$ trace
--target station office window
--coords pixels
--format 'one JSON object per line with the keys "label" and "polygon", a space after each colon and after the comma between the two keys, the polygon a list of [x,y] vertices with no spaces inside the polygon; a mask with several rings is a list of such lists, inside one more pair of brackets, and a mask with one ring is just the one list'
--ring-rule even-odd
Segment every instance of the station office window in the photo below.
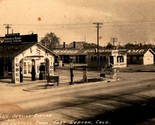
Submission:
{"label": "station office window", "polygon": [[94,56],[94,61],[97,61],[97,56]]}
{"label": "station office window", "polygon": [[100,56],[100,62],[103,62],[103,56]]}
{"label": "station office window", "polygon": [[100,56],[100,62],[106,62],[106,56]]}
{"label": "station office window", "polygon": [[95,60],[94,59],[92,55],[91,57],[91,61]]}
{"label": "station office window", "polygon": [[106,61],[106,58],[107,60],[106,56],[103,56],[103,61],[107,62]]}
{"label": "station office window", "polygon": [[117,56],[117,62],[119,63],[120,62],[124,62],[124,57],[122,56]]}
{"label": "station office window", "polygon": [[91,56],[91,61],[97,61],[97,56]]}
{"label": "station office window", "polygon": [[30,75],[31,71],[31,65],[28,61],[28,72]]}

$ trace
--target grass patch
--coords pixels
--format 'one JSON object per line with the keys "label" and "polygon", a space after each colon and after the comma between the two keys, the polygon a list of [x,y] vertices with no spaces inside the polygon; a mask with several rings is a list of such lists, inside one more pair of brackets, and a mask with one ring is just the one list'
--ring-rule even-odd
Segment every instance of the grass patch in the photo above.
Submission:
{"label": "grass patch", "polygon": [[119,71],[124,72],[155,72],[155,65],[128,65],[127,67],[123,68],[119,68]]}

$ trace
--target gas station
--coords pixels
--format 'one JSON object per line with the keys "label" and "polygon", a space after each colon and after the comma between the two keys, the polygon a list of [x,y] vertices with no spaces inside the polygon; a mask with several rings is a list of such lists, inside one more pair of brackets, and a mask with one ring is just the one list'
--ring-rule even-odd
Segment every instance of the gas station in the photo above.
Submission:
{"label": "gas station", "polygon": [[38,38],[37,34],[20,35],[19,33],[14,33],[12,34],[6,34],[4,37],[0,37],[0,79],[11,78],[11,82],[17,84],[23,82],[23,78],[27,77],[28,79],[33,81],[36,80],[42,80],[46,78],[46,76],[50,76],[54,74],[54,63],[55,57],[56,55],[51,51],[42,45],[38,43]]}

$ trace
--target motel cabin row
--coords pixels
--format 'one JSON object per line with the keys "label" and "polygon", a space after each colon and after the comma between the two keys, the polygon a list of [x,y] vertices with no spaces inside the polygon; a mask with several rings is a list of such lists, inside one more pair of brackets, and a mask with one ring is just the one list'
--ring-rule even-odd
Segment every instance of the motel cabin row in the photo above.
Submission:
{"label": "motel cabin row", "polygon": [[147,65],[154,64],[154,60],[155,52],[151,49],[127,49],[129,50],[123,49],[118,50],[106,49],[100,49],[98,53],[96,50],[97,49],[85,49],[83,46],[83,42],[74,42],[70,45],[72,46],[67,47],[63,45],[63,47],[53,50],[53,52],[57,54],[59,56],[59,60],[63,63],[62,64],[70,63],[70,59],[73,59],[73,62],[77,64],[87,64],[89,68],[90,67],[97,67],[95,66],[103,67],[108,63],[114,64],[112,65],[115,67],[125,67],[129,64],[134,64]]}

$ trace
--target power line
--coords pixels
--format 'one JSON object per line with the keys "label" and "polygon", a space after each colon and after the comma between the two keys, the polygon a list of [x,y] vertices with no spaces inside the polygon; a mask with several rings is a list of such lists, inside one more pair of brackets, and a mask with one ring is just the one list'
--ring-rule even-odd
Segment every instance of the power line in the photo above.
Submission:
{"label": "power line", "polygon": [[[30,26],[32,30],[33,29],[36,27],[37,27],[37,30],[56,30],[65,29],[63,30],[68,29],[76,29],[74,30],[83,29],[93,28],[92,25],[92,23],[84,22],[86,23],[78,23],[62,24],[44,24],[46,25],[42,24],[43,25],[35,24],[13,24],[15,28],[16,27],[20,28],[21,27],[23,29],[29,29]],[[145,27],[145,30],[147,27],[147,29],[151,28],[151,29],[155,27],[155,20],[153,19],[149,20],[138,20],[130,21],[120,22],[116,21],[110,22],[104,22],[104,28],[131,28],[136,27],[136,29],[143,28]],[[10,29],[12,24],[4,24],[7,31],[8,34]],[[96,23],[95,25],[97,25]]]}
{"label": "power line", "polygon": [[[153,20],[140,20],[128,21],[122,22],[116,21],[110,22],[106,21],[108,22],[104,22],[105,27],[106,26],[110,26],[108,25],[116,27],[120,27],[126,25],[124,26],[129,25],[137,25],[135,24],[144,25],[148,25],[146,26],[151,25],[153,25],[155,22],[155,20],[151,19]],[[72,23],[68,24],[14,24],[14,26],[26,26],[39,27],[37,26],[42,27],[50,27],[48,26],[53,27],[80,27],[80,26],[82,27],[87,26],[91,26],[92,23]]]}
{"label": "power line", "polygon": [[86,25],[90,25],[90,23],[72,23],[68,24],[37,24],[39,25],[35,24],[15,24],[13,25],[22,26],[46,26],[44,27],[49,26],[73,26]]}

